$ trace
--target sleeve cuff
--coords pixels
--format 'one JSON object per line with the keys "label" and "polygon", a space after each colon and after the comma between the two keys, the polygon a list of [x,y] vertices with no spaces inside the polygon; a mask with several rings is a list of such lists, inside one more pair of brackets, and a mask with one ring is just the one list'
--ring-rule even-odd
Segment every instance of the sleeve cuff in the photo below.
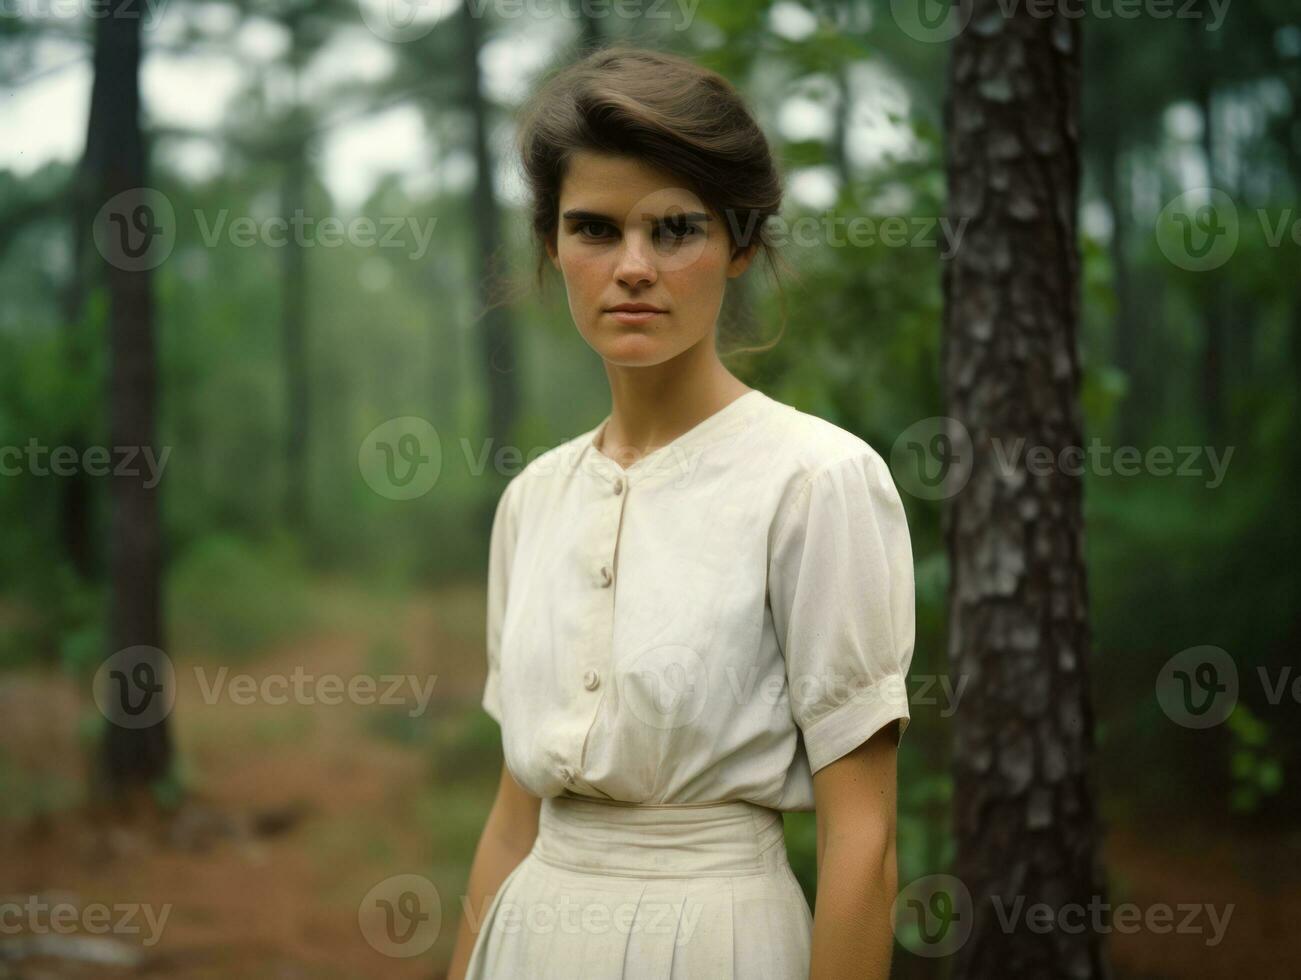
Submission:
{"label": "sleeve cuff", "polygon": [[893,674],[849,698],[806,728],[801,726],[810,768],[813,773],[842,757],[865,742],[892,721],[899,720],[899,738],[908,726],[910,718],[904,679],[901,675]]}

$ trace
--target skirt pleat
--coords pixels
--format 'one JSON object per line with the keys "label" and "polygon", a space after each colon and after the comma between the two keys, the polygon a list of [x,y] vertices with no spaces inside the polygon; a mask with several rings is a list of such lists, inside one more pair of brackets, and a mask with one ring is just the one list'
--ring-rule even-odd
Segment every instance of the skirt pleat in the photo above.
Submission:
{"label": "skirt pleat", "polygon": [[505,878],[484,916],[468,966],[468,980],[807,980],[813,916],[787,860],[780,813],[745,801],[683,806],[636,806],[563,796],[543,799],[537,840],[530,854]]}

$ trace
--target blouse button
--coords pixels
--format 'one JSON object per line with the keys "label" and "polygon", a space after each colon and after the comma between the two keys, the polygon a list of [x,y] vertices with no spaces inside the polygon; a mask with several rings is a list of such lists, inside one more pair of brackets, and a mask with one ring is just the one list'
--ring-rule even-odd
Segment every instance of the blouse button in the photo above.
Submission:
{"label": "blouse button", "polygon": [[612,574],[609,566],[602,566],[600,571],[602,587],[609,587],[612,582]]}
{"label": "blouse button", "polygon": [[563,782],[569,783],[573,780],[573,775],[570,769],[566,768],[561,768],[559,771],[559,775]]}
{"label": "blouse button", "polygon": [[593,670],[590,669],[584,672],[583,679],[584,686],[588,691],[595,690],[599,685],[599,675]]}
{"label": "blouse button", "polygon": [[615,495],[621,494],[624,488],[623,478],[616,478],[613,487],[613,491]]}

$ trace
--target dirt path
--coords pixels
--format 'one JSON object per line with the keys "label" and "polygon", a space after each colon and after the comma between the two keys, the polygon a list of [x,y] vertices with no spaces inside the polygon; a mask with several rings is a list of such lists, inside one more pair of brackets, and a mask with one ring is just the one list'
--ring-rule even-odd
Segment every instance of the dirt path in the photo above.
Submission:
{"label": "dirt path", "polygon": [[[145,820],[109,828],[78,807],[0,828],[0,896],[40,896],[45,904],[138,906],[139,933],[119,937],[144,954],[137,967],[124,968],[29,958],[7,968],[22,977],[306,978],[430,978],[448,957],[461,907],[454,890],[461,887],[469,854],[435,855],[436,788],[429,760],[430,738],[395,739],[378,732],[377,712],[402,721],[401,732],[471,714],[477,706],[478,654],[438,628],[432,600],[411,605],[397,637],[378,665],[373,637],[361,634],[320,636],[294,643],[221,675],[217,658],[178,657],[175,735],[197,793],[169,821]],[[91,708],[72,681],[55,673],[0,676],[0,708],[4,708],[8,764],[48,787],[81,786],[87,767],[75,735],[80,715]],[[399,959],[375,949],[359,925],[359,910],[370,889],[392,875],[428,876],[438,884],[444,925],[436,943],[423,955]],[[376,701],[404,675],[433,685],[427,710],[418,715],[420,695],[412,684],[387,692],[404,702],[396,705],[235,703],[235,675],[248,675],[257,686],[269,678],[291,678],[294,674],[374,677]],[[168,910],[159,941],[147,949],[146,905],[157,921]],[[469,788],[467,807],[490,802]]]}
{"label": "dirt path", "polygon": [[[215,696],[222,659],[194,654],[177,657],[178,699],[172,720],[194,795],[169,819],[114,826],[76,805],[86,768],[77,731],[91,703],[72,681],[56,673],[0,674],[0,713],[6,727],[0,789],[20,787],[53,814],[34,821],[12,817],[24,800],[0,797],[0,902],[30,896],[81,908],[135,905],[140,930],[111,939],[141,958],[132,966],[81,964],[47,957],[0,965],[0,979],[155,977],[202,980],[232,977],[329,980],[348,978],[435,978],[447,961],[461,909],[459,895],[494,782],[495,745],[467,754],[464,735],[476,721],[483,666],[477,635],[482,596],[443,591],[406,605],[380,637],[372,627],[305,638],[228,668],[221,696]],[[1202,932],[1112,931],[1109,942],[1118,977],[1173,980],[1285,975],[1301,958],[1301,933],[1290,927],[1289,911],[1301,907],[1301,890],[1288,876],[1285,843],[1119,831],[1111,833],[1106,855],[1115,885],[1113,903],[1132,902],[1141,908],[1207,903],[1233,907],[1222,939],[1212,944],[1206,915],[1197,920]],[[295,674],[427,678],[437,675],[424,713],[411,686],[400,705],[235,703],[228,686],[245,673],[254,685]],[[358,918],[373,887],[395,875],[418,875],[434,883],[441,907],[441,928],[428,950],[409,959],[385,954],[372,907],[365,934]],[[144,908],[165,919],[157,943],[148,946]],[[388,897],[401,909],[401,890]]]}

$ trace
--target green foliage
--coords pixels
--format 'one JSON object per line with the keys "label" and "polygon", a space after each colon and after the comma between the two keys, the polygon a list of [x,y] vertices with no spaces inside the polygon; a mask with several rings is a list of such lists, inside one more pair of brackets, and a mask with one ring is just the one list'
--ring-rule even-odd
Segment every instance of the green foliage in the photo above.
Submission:
{"label": "green foliage", "polygon": [[1233,810],[1241,812],[1251,812],[1258,809],[1263,799],[1278,793],[1284,781],[1282,765],[1272,746],[1267,725],[1250,711],[1246,704],[1238,703],[1227,722],[1234,746],[1231,757],[1231,768],[1233,783],[1231,802]]}
{"label": "green foliage", "polygon": [[77,781],[52,772],[35,772],[17,766],[0,751],[0,820],[11,825],[23,822],[39,815],[65,810],[81,801],[84,789]]}
{"label": "green foliage", "polygon": [[[467,131],[447,108],[460,80],[429,68],[452,63],[459,35],[436,29],[422,45],[400,45],[392,76],[348,97],[419,107],[434,133],[430,191],[384,174],[357,210],[376,221],[438,221],[428,254],[353,245],[307,248],[307,344],[300,367],[309,381],[307,501],[287,502],[283,248],[203,241],[200,223],[274,215],[286,170],[276,154],[289,127],[257,72],[212,136],[234,133],[218,175],[202,180],[176,168],[169,135],[158,135],[150,180],[172,201],[178,221],[175,251],[154,273],[159,378],[158,443],[173,450],[160,491],[166,544],[169,647],[211,650],[236,661],[302,631],[361,615],[344,594],[314,602],[308,590],[333,577],[364,582],[372,608],[418,584],[482,580],[487,528],[483,516],[525,458],[591,427],[610,405],[601,361],[574,330],[559,280],[546,294],[530,290],[508,309],[517,358],[510,370],[521,407],[508,446],[486,446],[487,376],[474,249],[481,217],[451,172]],[[1185,477],[1088,473],[1085,487],[1087,563],[1101,755],[1134,804],[1188,797],[1221,771],[1239,813],[1260,813],[1297,785],[1299,724],[1246,690],[1230,723],[1197,739],[1164,716],[1151,692],[1156,672],[1178,650],[1213,642],[1247,666],[1284,666],[1297,647],[1298,449],[1296,243],[1270,237],[1298,195],[1293,125],[1298,95],[1291,8],[1273,2],[1235,11],[1215,40],[1236,74],[1215,95],[1242,125],[1223,128],[1218,179],[1236,202],[1241,236],[1230,262],[1204,273],[1172,263],[1155,219],[1201,158],[1200,133],[1169,121],[1196,115],[1194,66],[1207,63],[1207,36],[1153,19],[1090,18],[1085,33],[1080,341],[1085,439],[1237,450],[1221,486]],[[774,3],[701,4],[691,30],[657,38],[645,22],[621,26],[637,41],[685,51],[741,86],[770,135],[789,190],[814,174],[829,177],[834,196],[825,210],[788,193],[782,218],[813,223],[815,240],[782,249],[797,275],[786,281],[786,322],[773,289],[757,275],[746,276],[760,336],[786,331],[774,351],[737,360],[746,381],[859,434],[887,457],[896,435],[915,421],[947,412],[941,382],[944,167],[941,109],[947,45],[917,43],[883,7],[800,0],[816,25],[798,41],[774,31]],[[0,447],[108,443],[106,291],[92,282],[73,317],[63,302],[70,277],[65,163],[0,176],[0,215],[30,214],[0,226]],[[63,537],[66,480],[27,468],[0,478],[0,670],[52,663],[85,676],[106,652],[107,480],[89,480],[90,581],[72,572]],[[919,709],[900,755],[900,863],[906,874],[940,870],[949,861],[945,761],[946,718]],[[443,466],[433,490],[417,500],[393,500],[366,483],[358,464],[358,446],[379,423],[404,414],[426,418],[438,432]],[[402,744],[451,747],[430,766],[434,778],[498,772],[501,732],[482,711],[420,719],[376,708],[365,723]],[[946,671],[947,568],[939,504],[906,498],[918,594],[915,674]],[[897,137],[902,150],[872,161],[839,160],[833,132],[787,137],[782,109],[795,96],[834,115],[842,82],[858,85],[858,111],[848,122]],[[1216,434],[1204,422],[1209,310],[1232,318],[1221,364],[1226,425]],[[847,245],[826,234],[830,222],[906,220],[907,243]],[[511,271],[532,273],[525,211],[504,203],[504,256]],[[786,823],[793,865],[811,889],[813,817],[796,813]],[[323,181],[312,139],[305,202],[313,217],[348,216]],[[301,735],[306,715],[285,712],[257,730],[269,742]],[[376,669],[396,663],[389,622],[377,622],[370,663]],[[469,826],[481,801],[477,788],[453,799]],[[476,637],[483,620],[477,607],[455,629]],[[310,49],[329,40],[330,25],[313,20]],[[102,722],[92,711],[82,724],[88,740]]]}
{"label": "green foliage", "polygon": [[215,534],[193,545],[177,562],[169,578],[169,620],[177,627],[174,642],[179,649],[197,647],[244,658],[276,641],[304,630],[313,622],[313,610],[306,587],[305,573],[289,544],[255,546],[229,535]]}
{"label": "green foliage", "polygon": [[481,780],[495,782],[500,773],[502,761],[501,731],[497,723],[480,708],[451,712],[436,708],[440,713],[434,718],[425,719],[425,724],[432,728],[432,744],[439,748],[431,757],[433,781],[437,784],[450,779]]}
{"label": "green foliage", "polygon": [[[432,700],[423,712],[416,712],[418,705],[404,698],[397,704],[376,703],[365,707],[367,728],[372,732],[400,744],[417,745],[427,744],[432,734],[431,714],[436,709]],[[365,673],[372,678],[403,673],[402,648],[392,637],[386,637],[375,642],[368,653]]]}
{"label": "green foliage", "polygon": [[171,771],[164,777],[151,784],[150,789],[155,800],[162,809],[176,811],[192,789],[192,776],[185,767],[184,757],[180,757],[174,764]]}

